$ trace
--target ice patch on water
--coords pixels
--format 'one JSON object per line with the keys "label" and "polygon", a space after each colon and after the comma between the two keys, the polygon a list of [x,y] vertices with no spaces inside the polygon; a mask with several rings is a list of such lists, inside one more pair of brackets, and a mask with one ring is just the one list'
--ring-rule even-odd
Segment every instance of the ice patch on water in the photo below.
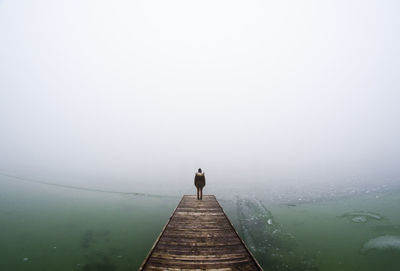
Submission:
{"label": "ice patch on water", "polygon": [[342,216],[344,217],[348,217],[350,218],[352,222],[359,223],[365,223],[372,219],[377,220],[381,220],[382,218],[382,216],[376,213],[363,211],[356,211],[354,212],[346,213]]}
{"label": "ice patch on water", "polygon": [[356,216],[351,219],[351,220],[356,223],[363,223],[367,222],[367,218],[364,216]]}
{"label": "ice patch on water", "polygon": [[370,212],[365,212],[361,211],[363,212],[354,212],[350,213],[350,215],[357,216],[362,216],[372,218],[378,220],[380,220],[382,217],[378,214]]}
{"label": "ice patch on water", "polygon": [[365,243],[362,249],[362,252],[365,252],[371,249],[384,250],[400,250],[400,236],[386,235],[371,239]]}

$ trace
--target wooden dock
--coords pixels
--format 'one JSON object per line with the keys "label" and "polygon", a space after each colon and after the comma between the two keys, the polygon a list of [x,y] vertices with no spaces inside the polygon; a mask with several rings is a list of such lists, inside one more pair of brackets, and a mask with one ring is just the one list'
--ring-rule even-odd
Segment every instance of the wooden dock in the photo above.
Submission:
{"label": "wooden dock", "polygon": [[180,202],[151,249],[139,270],[238,270],[263,270],[261,268],[240,237],[227,217],[213,194],[208,196],[203,196],[203,200],[199,201],[195,196],[184,196]]}

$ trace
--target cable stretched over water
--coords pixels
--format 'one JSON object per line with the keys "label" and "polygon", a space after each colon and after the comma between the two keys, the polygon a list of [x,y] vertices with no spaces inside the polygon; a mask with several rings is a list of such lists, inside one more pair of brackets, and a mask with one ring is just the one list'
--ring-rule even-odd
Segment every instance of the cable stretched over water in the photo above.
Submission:
{"label": "cable stretched over water", "polygon": [[177,198],[177,196],[168,195],[154,194],[149,193],[133,192],[129,192],[110,190],[106,190],[94,188],[84,187],[54,183],[45,181],[22,177],[14,175],[4,173],[0,172],[0,175],[3,176],[15,179],[22,181],[50,186],[54,186],[69,189],[94,192],[103,193],[116,194],[125,195],[129,195],[147,197],[168,198]]}

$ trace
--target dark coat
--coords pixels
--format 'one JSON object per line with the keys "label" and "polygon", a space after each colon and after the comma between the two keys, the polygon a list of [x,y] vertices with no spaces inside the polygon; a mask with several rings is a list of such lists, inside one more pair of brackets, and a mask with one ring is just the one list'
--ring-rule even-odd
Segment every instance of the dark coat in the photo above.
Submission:
{"label": "dark coat", "polygon": [[201,173],[197,172],[195,176],[194,181],[195,186],[199,188],[201,187],[201,188],[205,186],[205,177],[204,173]]}

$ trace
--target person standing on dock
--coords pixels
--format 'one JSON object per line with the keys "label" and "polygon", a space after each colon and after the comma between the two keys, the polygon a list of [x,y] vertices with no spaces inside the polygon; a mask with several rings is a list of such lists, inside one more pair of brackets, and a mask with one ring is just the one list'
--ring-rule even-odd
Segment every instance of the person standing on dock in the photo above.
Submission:
{"label": "person standing on dock", "polygon": [[205,177],[204,173],[203,173],[201,168],[199,168],[195,175],[194,182],[195,185],[197,189],[197,198],[198,200],[202,200],[203,190],[204,185],[205,187]]}

